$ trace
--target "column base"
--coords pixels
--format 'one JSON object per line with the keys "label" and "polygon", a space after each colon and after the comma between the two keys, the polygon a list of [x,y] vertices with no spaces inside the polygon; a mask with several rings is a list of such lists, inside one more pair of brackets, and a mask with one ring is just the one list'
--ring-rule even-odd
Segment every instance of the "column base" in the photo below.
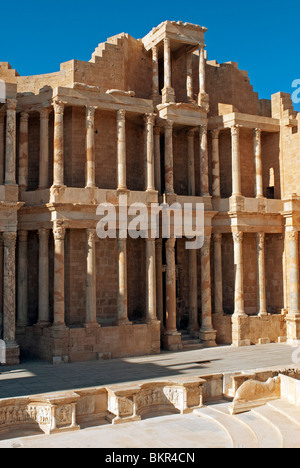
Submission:
{"label": "column base", "polygon": [[200,329],[199,334],[199,338],[201,342],[202,343],[203,343],[205,347],[215,347],[217,346],[216,341],[216,336],[217,332],[215,330],[211,329]]}
{"label": "column base", "polygon": [[19,345],[15,342],[5,342],[5,356],[2,356],[3,358],[5,357],[5,362],[0,362],[0,364],[7,365],[16,365],[20,363],[20,350]]}
{"label": "column base", "polygon": [[48,328],[52,325],[50,321],[39,321],[33,326],[36,328],[40,328],[40,329],[44,328]]}
{"label": "column base", "polygon": [[251,343],[249,339],[245,339],[245,337],[249,336],[249,316],[246,314],[234,314],[231,318],[232,328],[232,346],[237,347],[246,346],[250,346]]}
{"label": "column base", "polygon": [[127,319],[117,319],[114,323],[115,326],[119,326],[123,325],[127,326],[128,325],[133,325],[132,322]]}
{"label": "column base", "polygon": [[163,88],[162,91],[162,102],[163,104],[168,103],[175,103],[175,92],[173,88],[169,87],[167,88]]}
{"label": "column base", "polygon": [[98,324],[98,322],[86,322],[88,323],[84,323],[83,327],[87,329],[94,328],[100,328],[101,326],[102,325]]}
{"label": "column base", "polygon": [[300,313],[296,313],[298,314],[289,314],[285,317],[287,328],[287,342],[288,344],[292,344],[299,341],[300,339]]}
{"label": "column base", "polygon": [[206,93],[203,92],[198,94],[198,106],[204,108],[206,111],[207,113],[209,110],[209,95]]}
{"label": "column base", "polygon": [[162,344],[163,348],[169,351],[178,351],[183,349],[183,346],[181,340],[181,333],[180,333],[176,331],[165,331],[162,336]]}

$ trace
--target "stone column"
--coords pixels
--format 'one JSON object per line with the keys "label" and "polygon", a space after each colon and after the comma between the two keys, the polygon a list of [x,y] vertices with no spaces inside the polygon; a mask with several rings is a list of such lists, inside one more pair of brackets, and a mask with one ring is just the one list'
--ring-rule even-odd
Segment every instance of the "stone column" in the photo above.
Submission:
{"label": "stone column", "polygon": [[6,364],[15,364],[19,363],[19,348],[15,340],[16,324],[16,316],[15,312],[16,308],[15,299],[15,259],[16,237],[16,232],[7,232],[3,232],[4,258],[3,287],[3,340],[5,341],[6,349]]}
{"label": "stone column", "polygon": [[146,127],[146,162],[147,160],[146,169],[146,181],[147,191],[155,191],[154,172],[154,139],[153,128],[155,119],[155,115],[151,113],[144,116],[144,119]]}
{"label": "stone column", "polygon": [[147,304],[146,305],[146,321],[148,322],[157,320],[156,311],[156,271],[155,248],[155,239],[146,239],[146,275],[147,293],[146,300]]}
{"label": "stone column", "polygon": [[236,125],[231,127],[232,150],[232,195],[237,196],[242,196],[241,187],[241,180],[240,157],[240,151],[239,136],[240,130],[239,126]]}
{"label": "stone column", "polygon": [[42,108],[40,112],[40,149],[39,172],[39,189],[43,189],[48,188],[49,184],[49,119],[50,109],[46,108]]}
{"label": "stone column", "polygon": [[16,185],[16,111],[17,101],[14,99],[7,99],[7,107],[6,130],[6,147],[5,170],[5,185]]}
{"label": "stone column", "polygon": [[171,120],[167,120],[165,126],[165,190],[166,194],[174,194],[174,184],[173,161],[173,123]]}
{"label": "stone column", "polygon": [[98,327],[97,318],[96,295],[96,284],[97,286],[96,277],[96,246],[97,236],[96,229],[87,229],[87,259],[86,282],[86,309],[85,328]]}
{"label": "stone column", "polygon": [[289,273],[290,305],[290,309],[289,314],[294,315],[300,314],[299,293],[299,248],[298,241],[299,235],[298,231],[293,230],[291,231],[287,231],[287,234],[289,242]]}
{"label": "stone column", "polygon": [[255,166],[255,188],[256,196],[257,198],[262,197],[263,197],[263,186],[262,165],[261,140],[261,131],[258,127],[254,131],[254,144]]}
{"label": "stone column", "polygon": [[5,114],[2,112],[0,112],[0,185],[3,185],[4,181],[4,158],[5,146],[4,127],[5,127],[4,122]]}
{"label": "stone column", "polygon": [[244,305],[244,289],[243,266],[243,231],[233,233],[234,249],[234,257],[235,279],[235,293],[234,295],[235,299],[235,303],[234,316],[245,316]]}
{"label": "stone column", "polygon": [[65,304],[64,277],[64,246],[65,234],[66,230],[61,221],[56,221],[54,225],[53,231],[54,239],[54,304],[53,302],[54,316],[53,327],[58,328],[65,328]]}
{"label": "stone column", "polygon": [[224,315],[223,308],[223,288],[222,277],[223,279],[222,270],[222,234],[213,234],[214,260],[214,304],[215,314],[219,316]]}
{"label": "stone column", "polygon": [[194,151],[194,131],[190,130],[187,133],[188,158],[188,195],[191,196],[195,196],[195,172]]}
{"label": "stone column", "polygon": [[118,313],[117,324],[130,324],[128,317],[127,287],[127,239],[118,239],[118,272],[119,270],[118,277]]}
{"label": "stone column", "polygon": [[163,343],[165,348],[169,350],[178,350],[182,348],[181,339],[181,334],[177,332],[176,319],[176,272],[175,249],[176,239],[172,238],[167,240],[165,245],[166,251],[166,287],[165,291],[166,299],[166,321],[164,333],[163,338]]}
{"label": "stone column", "polygon": [[160,127],[154,127],[154,157],[155,177],[155,187],[159,194],[161,194],[161,164],[160,143]]}
{"label": "stone column", "polygon": [[27,190],[28,182],[28,124],[29,114],[25,112],[22,112],[20,117],[19,146],[19,155],[18,178],[18,182],[20,190]]}
{"label": "stone column", "polygon": [[45,326],[49,325],[50,321],[49,316],[49,229],[42,228],[38,230],[39,238],[39,307],[38,324],[41,326]]}
{"label": "stone column", "polygon": [[27,247],[27,243],[28,231],[19,231],[18,234],[18,297],[17,320],[17,326],[20,330],[24,329],[27,325],[27,316],[28,304],[27,300],[28,280],[28,268]]}
{"label": "stone column", "polygon": [[118,190],[127,190],[126,175],[126,118],[126,114],[125,110],[119,110],[117,113],[117,144],[118,166]]}
{"label": "stone column", "polygon": [[204,47],[205,46],[201,45],[199,47],[199,91],[200,95],[206,93],[206,85],[205,66],[205,56]]}
{"label": "stone column", "polygon": [[175,102],[175,93],[173,88],[172,87],[172,82],[171,75],[172,77],[171,64],[171,58],[170,39],[168,38],[164,38],[164,87],[162,91],[163,103]]}
{"label": "stone column", "polygon": [[206,235],[205,237],[204,244],[201,250],[201,300],[202,322],[200,332],[200,338],[202,342],[204,342],[205,346],[210,347],[216,346],[216,332],[213,328],[212,323],[212,316],[211,293],[211,280],[210,257],[210,252],[211,236]]}
{"label": "stone column", "polygon": [[161,323],[161,331],[164,327],[163,312],[163,284],[162,257],[162,239],[157,239],[156,242],[156,252],[155,256],[156,262],[156,280],[157,314],[157,318]]}
{"label": "stone column", "polygon": [[187,93],[187,97],[189,101],[194,101],[193,84],[193,75],[192,62],[193,54],[191,53],[190,52],[187,56],[187,76],[186,83]]}
{"label": "stone column", "polygon": [[60,187],[64,186],[64,124],[63,120],[64,116],[64,104],[59,101],[53,103],[54,109],[54,152],[53,175],[53,187]]}
{"label": "stone column", "polygon": [[258,311],[258,315],[263,316],[267,316],[266,297],[266,292],[265,259],[265,234],[262,232],[256,233],[257,262],[257,285]]}
{"label": "stone column", "polygon": [[154,104],[156,104],[159,98],[159,78],[158,57],[158,53],[157,46],[152,47],[152,99],[154,102]]}
{"label": "stone column", "polygon": [[95,119],[95,112],[96,108],[91,106],[86,108],[86,187],[95,187],[95,127],[94,123]]}
{"label": "stone column", "polygon": [[197,250],[192,249],[188,251],[189,253],[189,318],[188,329],[191,335],[192,335],[196,338],[199,338],[199,334],[198,311],[198,299],[197,276]]}
{"label": "stone column", "polygon": [[220,170],[219,149],[219,136],[220,130],[216,129],[211,132],[212,136],[212,196],[216,197],[220,197]]}
{"label": "stone column", "polygon": [[204,196],[209,196],[209,190],[208,167],[208,159],[207,136],[207,125],[205,124],[200,126],[200,133],[199,137],[200,141],[200,187],[201,195]]}

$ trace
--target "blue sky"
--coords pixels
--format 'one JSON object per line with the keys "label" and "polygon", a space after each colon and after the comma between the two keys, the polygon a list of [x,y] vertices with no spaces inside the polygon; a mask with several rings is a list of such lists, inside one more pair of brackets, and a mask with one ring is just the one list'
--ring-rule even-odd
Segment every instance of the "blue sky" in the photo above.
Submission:
{"label": "blue sky", "polygon": [[[147,0],[111,1],[89,0],[85,2],[76,0],[41,2],[30,0],[17,2],[1,2],[0,53],[0,61],[7,61],[22,75],[29,75],[53,72],[59,70],[60,63],[72,59],[89,60],[97,44],[118,33],[125,32],[136,38],[144,37],[154,26],[167,19],[187,21],[207,27],[206,42],[209,59],[215,59],[219,62],[233,61],[238,62],[240,68],[248,71],[251,82],[261,98],[270,98],[271,94],[281,91],[291,93],[295,90],[291,86],[293,81],[300,78],[299,51],[300,40],[299,31],[299,0],[290,0],[290,2],[257,0],[246,2],[234,0],[194,1]],[[295,108],[300,111],[300,103]]]}

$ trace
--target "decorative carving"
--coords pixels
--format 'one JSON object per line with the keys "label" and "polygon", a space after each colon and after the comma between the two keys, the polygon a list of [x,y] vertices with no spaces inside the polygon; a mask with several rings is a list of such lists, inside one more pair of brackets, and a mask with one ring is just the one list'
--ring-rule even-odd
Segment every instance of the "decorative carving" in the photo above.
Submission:
{"label": "decorative carving", "polygon": [[173,121],[171,120],[166,120],[165,125],[165,129],[171,131],[173,128]]}
{"label": "decorative carving", "polygon": [[219,138],[220,130],[221,129],[214,129],[211,131],[212,139],[217,139]]}
{"label": "decorative carving", "polygon": [[255,128],[253,132],[254,132],[254,137],[258,140],[262,139],[261,138],[261,129],[259,128]]}
{"label": "decorative carving", "polygon": [[261,232],[257,233],[256,234],[256,240],[258,248],[261,250],[264,248],[265,238],[265,233]]}
{"label": "decorative carving", "polygon": [[294,230],[290,231],[286,231],[288,239],[290,240],[288,241],[298,241],[299,233],[298,231]]}
{"label": "decorative carving", "polygon": [[27,123],[29,118],[29,114],[25,112],[22,112],[20,115],[20,122],[22,122],[23,124],[23,122]]}
{"label": "decorative carving", "polygon": [[50,109],[48,108],[42,108],[40,111],[40,119],[43,120],[47,120],[49,119]]}
{"label": "decorative carving", "polygon": [[231,134],[234,138],[235,137],[239,136],[240,130],[240,126],[238,125],[234,125],[232,126],[231,127]]}
{"label": "decorative carving", "polygon": [[144,122],[147,124],[145,125],[149,125],[153,126],[155,122],[155,114],[153,113],[146,113],[148,114],[144,114]]}
{"label": "decorative carving", "polygon": [[233,239],[234,242],[237,243],[242,243],[243,239],[243,232],[241,231],[237,232],[232,233]]}
{"label": "decorative carving", "polygon": [[70,405],[67,405],[59,407],[58,408],[56,412],[56,422],[57,426],[68,425],[72,424],[72,409]]}
{"label": "decorative carving", "polygon": [[207,135],[207,124],[205,123],[203,124],[201,124],[199,130],[200,134],[200,138],[201,138],[205,135]]}
{"label": "decorative carving", "polygon": [[12,111],[16,110],[17,104],[17,100],[15,99],[7,99],[6,103],[7,109],[8,110],[14,110]]}
{"label": "decorative carving", "polygon": [[86,109],[86,118],[89,119],[94,119],[96,108],[96,107],[91,106],[87,106]]}
{"label": "decorative carving", "polygon": [[117,111],[117,120],[120,121],[125,122],[126,112],[124,109],[121,109]]}
{"label": "decorative carving", "polygon": [[64,112],[64,104],[60,101],[54,101],[53,105],[55,114],[63,114]]}
{"label": "decorative carving", "polygon": [[65,239],[65,235],[66,229],[64,226],[62,221],[56,221],[54,225],[53,231],[54,239],[59,241],[63,241]]}
{"label": "decorative carving", "polygon": [[3,232],[3,239],[4,247],[11,249],[14,249],[16,244],[17,233],[16,232],[12,232],[6,231],[7,232]]}

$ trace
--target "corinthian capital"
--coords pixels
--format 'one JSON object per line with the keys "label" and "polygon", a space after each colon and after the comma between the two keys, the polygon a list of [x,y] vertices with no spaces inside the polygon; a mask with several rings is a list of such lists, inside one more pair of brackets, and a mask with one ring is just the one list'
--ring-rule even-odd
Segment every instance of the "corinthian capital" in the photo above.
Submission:
{"label": "corinthian capital", "polygon": [[7,109],[8,110],[16,110],[17,104],[17,100],[15,99],[7,99],[6,103]]}
{"label": "corinthian capital", "polygon": [[240,130],[240,126],[238,125],[234,125],[230,127],[231,129],[231,135],[234,136],[239,136]]}
{"label": "corinthian capital", "polygon": [[118,121],[122,121],[125,122],[126,112],[124,109],[121,109],[117,111],[117,119]]}
{"label": "corinthian capital", "polygon": [[234,244],[235,243],[242,243],[243,239],[243,232],[241,231],[237,232],[232,233],[233,237]]}
{"label": "corinthian capital", "polygon": [[59,241],[63,241],[65,239],[65,235],[66,229],[62,221],[56,221],[54,224],[53,231],[54,239]]}
{"label": "corinthian capital", "polygon": [[56,100],[58,101],[54,101],[53,104],[55,114],[63,114],[64,112],[64,104],[60,101]]}
{"label": "corinthian capital", "polygon": [[11,232],[5,231],[7,232],[3,232],[3,241],[4,247],[14,249],[16,244],[17,233],[15,232]]}
{"label": "corinthian capital", "polygon": [[289,240],[292,241],[298,241],[299,233],[298,231],[294,230],[290,231],[287,231],[287,235]]}
{"label": "corinthian capital", "polygon": [[155,114],[153,113],[146,113],[148,114],[144,114],[144,122],[148,125],[149,125],[153,126],[155,122]]}

